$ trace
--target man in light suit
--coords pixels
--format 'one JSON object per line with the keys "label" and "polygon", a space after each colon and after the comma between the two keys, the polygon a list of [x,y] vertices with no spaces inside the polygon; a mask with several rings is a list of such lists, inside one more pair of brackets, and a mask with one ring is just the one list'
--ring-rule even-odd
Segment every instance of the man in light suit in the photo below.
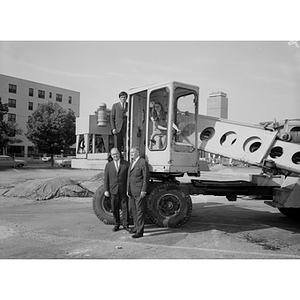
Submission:
{"label": "man in light suit", "polygon": [[148,163],[144,158],[140,157],[140,152],[138,147],[134,147],[130,149],[130,155],[131,161],[130,166],[128,171],[127,190],[127,194],[129,197],[129,204],[131,213],[133,217],[134,223],[134,228],[130,231],[135,234],[131,236],[134,238],[139,238],[143,236],[144,232],[144,222],[146,211],[146,198],[145,198],[148,189],[150,176]]}
{"label": "man in light suit", "polygon": [[128,204],[128,199],[126,194],[127,182],[129,164],[126,160],[120,159],[120,151],[116,148],[112,148],[110,153],[113,160],[107,163],[105,167],[104,176],[104,184],[105,190],[104,195],[107,197],[111,197],[111,204],[115,226],[114,225],[113,231],[118,231],[121,224],[120,215],[120,207],[122,210],[122,223],[125,230],[130,231],[128,223],[129,219]]}
{"label": "man in light suit", "polygon": [[119,152],[125,151],[126,144],[125,139],[126,139],[127,117],[128,104],[126,101],[129,95],[125,92],[123,91],[119,93],[119,100],[121,100],[117,103],[113,104],[111,111],[110,118],[110,122],[112,133],[114,136],[114,147],[118,148]]}

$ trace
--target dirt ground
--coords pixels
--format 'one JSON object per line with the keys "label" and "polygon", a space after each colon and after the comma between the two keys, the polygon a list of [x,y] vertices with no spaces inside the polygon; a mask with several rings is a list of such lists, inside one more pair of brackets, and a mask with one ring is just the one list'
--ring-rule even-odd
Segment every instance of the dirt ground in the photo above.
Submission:
{"label": "dirt ground", "polygon": [[[299,224],[281,215],[278,210],[267,206],[261,201],[249,201],[245,199],[240,199],[236,202],[228,202],[225,197],[203,196],[192,196],[193,206],[193,213],[188,223],[178,229],[160,228],[148,221],[143,239],[133,240],[128,232],[122,230],[115,233],[111,231],[112,226],[106,225],[97,219],[92,209],[92,197],[62,197],[39,201],[16,197],[0,196],[0,237],[1,241],[0,252],[0,257],[9,259],[16,258],[112,258],[120,259],[127,258],[134,259],[163,258],[300,258],[300,231]],[[16,185],[38,179],[43,180],[62,176],[82,181],[87,180],[99,174],[99,170],[89,170],[28,168],[17,170],[12,169],[1,171],[1,181],[0,190],[1,194]],[[202,173],[202,179],[232,180],[235,178],[244,179],[248,178],[249,171],[253,173],[260,171],[246,168],[232,169],[227,168],[214,172],[206,172]],[[190,180],[186,176],[183,181]],[[93,189],[97,189],[97,181]]]}
{"label": "dirt ground", "polygon": [[[1,282],[8,282],[4,289],[10,295],[17,280],[22,292],[27,291],[30,299],[40,299],[42,293],[36,288],[52,281],[58,287],[73,287],[65,292],[66,298],[86,298],[91,284],[101,287],[104,283],[113,290],[115,286],[109,278],[114,278],[116,268],[120,275],[125,269],[131,280],[135,275],[135,270],[142,269],[145,275],[135,280],[144,286],[146,277],[148,283],[158,279],[174,289],[174,279],[182,277],[177,283],[186,284],[190,289],[198,291],[199,282],[208,282],[205,286],[210,288],[205,295],[211,295],[214,287],[209,284],[218,282],[219,287],[229,276],[235,283],[235,290],[245,284],[247,274],[252,274],[248,280],[260,279],[263,283],[268,278],[273,278],[281,267],[281,274],[290,274],[297,266],[300,256],[300,223],[286,218],[275,209],[266,205],[261,201],[254,201],[242,198],[235,202],[229,202],[225,197],[201,196],[193,196],[193,213],[188,223],[178,229],[158,228],[149,221],[145,227],[145,236],[137,240],[132,239],[129,233],[124,230],[112,233],[112,226],[106,225],[99,221],[92,210],[92,197],[63,197],[41,201],[15,197],[6,197],[1,194],[21,183],[65,176],[79,181],[87,180],[100,173],[96,170],[80,170],[57,168],[26,168],[20,169],[0,170],[0,248]],[[249,173],[259,173],[259,169],[239,168],[220,168],[214,172],[203,172],[202,179],[222,180],[247,179]],[[74,284],[82,287],[84,283],[88,286],[79,294],[74,291]],[[245,299],[250,294],[245,292],[248,285],[240,293]],[[47,296],[52,299],[58,295],[50,290]],[[186,297],[187,293],[181,288],[177,294]],[[119,280],[121,287],[127,289],[128,283],[124,284]],[[234,260],[243,261],[242,265],[235,265]],[[261,262],[272,262],[261,268]],[[153,298],[151,293],[144,298]],[[76,264],[65,264],[70,260]],[[104,295],[111,294],[105,289]],[[34,282],[35,289],[30,288]],[[190,180],[187,176],[183,181]],[[205,288],[199,294],[203,295]]]}

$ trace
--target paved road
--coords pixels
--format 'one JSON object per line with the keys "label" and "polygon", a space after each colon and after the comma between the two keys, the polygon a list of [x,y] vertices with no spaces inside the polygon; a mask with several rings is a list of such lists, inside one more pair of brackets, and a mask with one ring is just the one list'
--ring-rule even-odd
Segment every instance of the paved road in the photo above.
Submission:
{"label": "paved road", "polygon": [[[214,259],[218,258],[233,259],[263,258],[268,259],[300,259],[300,222],[290,220],[282,215],[275,209],[266,205],[261,201],[240,199],[236,202],[228,202],[225,197],[199,196],[193,197],[193,212],[189,222],[182,227],[177,229],[159,228],[149,222],[146,226],[144,238],[136,240],[132,239],[129,233],[123,230],[115,233],[111,231],[112,226],[108,226],[99,221],[92,211],[92,198],[61,198],[44,201],[35,201],[17,198],[9,198],[0,196],[0,258],[14,259],[19,258],[75,258],[148,259],[170,259],[174,258],[187,259]],[[68,176],[79,180],[88,178],[100,172],[91,170],[83,171],[68,169],[25,169],[1,171],[0,192],[20,182],[37,178],[49,178],[57,176]],[[214,177],[210,172],[206,177]],[[227,177],[224,173],[217,176]]]}

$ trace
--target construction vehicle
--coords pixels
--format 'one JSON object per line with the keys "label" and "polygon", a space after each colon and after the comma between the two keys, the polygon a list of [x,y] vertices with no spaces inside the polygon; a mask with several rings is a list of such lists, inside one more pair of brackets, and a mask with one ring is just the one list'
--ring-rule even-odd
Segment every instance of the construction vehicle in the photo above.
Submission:
{"label": "construction vehicle", "polygon": [[[151,177],[148,193],[146,197],[147,205],[147,216],[151,221],[161,227],[180,227],[188,221],[192,212],[192,204],[191,195],[210,195],[225,196],[230,201],[236,201],[239,195],[248,195],[252,199],[265,200],[265,203],[279,209],[280,212],[289,217],[300,217],[300,120],[287,120],[283,123],[270,122],[254,125],[241,123],[199,114],[199,87],[192,85],[173,81],[167,83],[138,88],[129,90],[128,104],[127,141],[124,158],[129,161],[129,149],[134,146],[139,147],[141,156],[148,160]],[[249,175],[249,181],[242,180],[232,181],[209,181],[200,179],[200,164],[199,155],[203,151],[230,158],[248,165],[260,167],[262,171],[259,175]],[[106,224],[113,224],[113,218],[110,209],[110,200],[104,196],[104,190],[102,185],[93,196],[93,209],[98,218]],[[157,132],[153,118],[153,111],[158,103],[166,113],[166,130]],[[182,176],[192,176],[188,181],[179,181]],[[103,109],[100,121],[103,123]]]}

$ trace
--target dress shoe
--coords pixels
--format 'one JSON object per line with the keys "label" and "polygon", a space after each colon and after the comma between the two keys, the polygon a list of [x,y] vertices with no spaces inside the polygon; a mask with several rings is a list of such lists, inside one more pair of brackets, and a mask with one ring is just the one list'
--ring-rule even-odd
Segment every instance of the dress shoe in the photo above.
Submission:
{"label": "dress shoe", "polygon": [[126,231],[131,232],[131,228],[130,230],[129,226],[123,226],[123,227]]}
{"label": "dress shoe", "polygon": [[139,234],[137,233],[133,235],[132,234],[132,238],[138,238],[143,237],[143,234]]}
{"label": "dress shoe", "polygon": [[119,225],[118,227],[117,225],[113,227],[112,231],[114,231],[114,232],[119,230]]}

